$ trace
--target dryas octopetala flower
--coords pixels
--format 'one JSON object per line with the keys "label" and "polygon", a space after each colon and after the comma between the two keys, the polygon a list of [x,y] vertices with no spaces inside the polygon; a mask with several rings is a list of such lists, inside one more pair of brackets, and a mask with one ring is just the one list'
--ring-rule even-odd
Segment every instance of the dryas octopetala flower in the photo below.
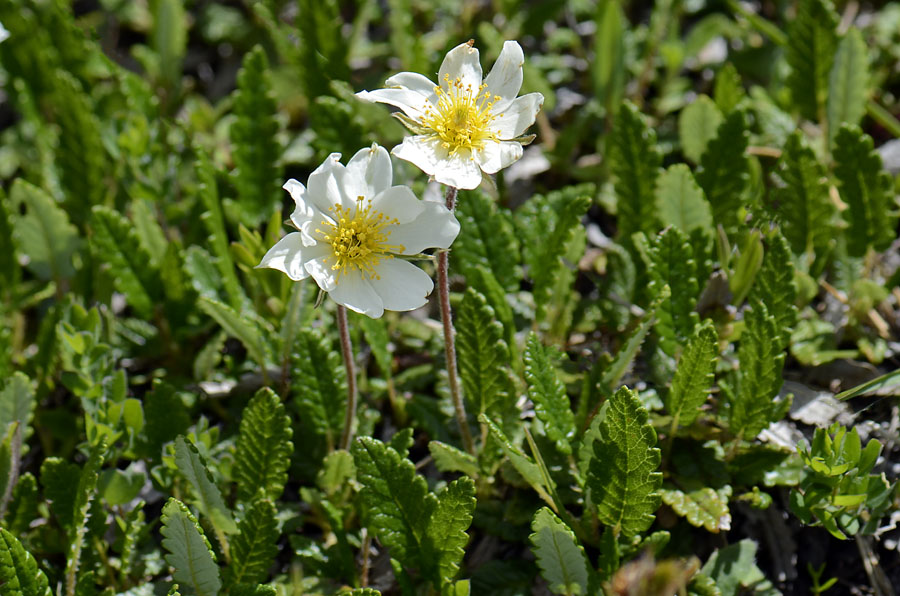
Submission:
{"label": "dryas octopetala flower", "polygon": [[368,101],[386,103],[400,108],[403,114],[395,114],[414,134],[392,150],[393,154],[414,164],[441,183],[463,189],[476,188],[482,180],[482,173],[493,174],[522,157],[522,147],[534,138],[522,135],[533,122],[543,103],[543,95],[534,92],[517,98],[523,79],[524,54],[516,41],[506,41],[495,65],[483,82],[478,51],[471,40],[449,51],[440,67],[438,86],[421,74],[402,72],[385,80],[388,88],[357,93],[358,97]]}
{"label": "dryas octopetala flower", "polygon": [[266,253],[259,266],[281,270],[295,281],[312,276],[320,288],[339,304],[374,318],[380,317],[384,310],[407,311],[423,306],[434,285],[431,278],[418,267],[400,257],[418,254],[428,248],[448,248],[458,234],[460,226],[453,214],[442,204],[418,200],[407,186],[392,186],[392,167],[390,157],[384,148],[374,145],[356,153],[345,166],[340,163],[340,153],[333,153],[309,176],[307,188],[293,178],[283,185],[297,204],[289,220],[300,231],[287,234]]}

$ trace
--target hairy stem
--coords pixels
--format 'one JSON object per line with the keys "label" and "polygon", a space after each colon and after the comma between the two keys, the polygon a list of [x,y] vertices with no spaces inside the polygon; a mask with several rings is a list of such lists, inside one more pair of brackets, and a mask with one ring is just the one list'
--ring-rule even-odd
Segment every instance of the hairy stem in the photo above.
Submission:
{"label": "hairy stem", "polygon": [[[469,427],[458,379],[455,343],[455,331],[453,327],[450,303],[449,276],[449,251],[440,251],[437,256],[437,283],[445,347],[445,356],[450,390],[456,416],[464,446],[468,453],[475,455],[475,447]],[[448,187],[446,198],[446,206],[452,213],[454,209],[458,190],[454,187]]]}
{"label": "hairy stem", "polygon": [[341,350],[346,371],[348,395],[345,422],[340,444],[341,449],[348,450],[353,437],[353,423],[355,418],[357,397],[355,366],[353,360],[353,354],[349,331],[346,308],[342,305],[337,306],[337,319],[341,343]]}

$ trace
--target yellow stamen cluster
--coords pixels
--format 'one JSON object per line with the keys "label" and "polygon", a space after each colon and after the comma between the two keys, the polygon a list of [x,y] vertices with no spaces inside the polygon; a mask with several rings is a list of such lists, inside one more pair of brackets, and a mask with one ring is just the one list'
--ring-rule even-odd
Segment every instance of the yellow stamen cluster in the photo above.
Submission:
{"label": "yellow stamen cluster", "polygon": [[404,246],[387,244],[391,232],[384,227],[399,224],[398,220],[388,217],[371,207],[371,200],[358,196],[355,209],[344,208],[341,204],[329,208],[335,221],[322,220],[323,229],[316,229],[316,233],[321,235],[322,239],[332,247],[332,254],[327,260],[334,261],[330,269],[337,271],[337,277],[352,271],[357,270],[370,279],[380,279],[375,268],[382,259],[393,258],[392,253],[402,253]]}
{"label": "yellow stamen cluster", "polygon": [[464,85],[459,77],[452,80],[445,74],[444,85],[434,88],[438,98],[436,106],[427,108],[421,124],[434,131],[434,135],[441,140],[441,144],[453,155],[464,149],[481,149],[487,140],[497,140],[496,133],[490,130],[490,125],[495,117],[492,113],[493,104],[500,100],[500,96],[491,94],[483,83],[476,91],[471,85]]}

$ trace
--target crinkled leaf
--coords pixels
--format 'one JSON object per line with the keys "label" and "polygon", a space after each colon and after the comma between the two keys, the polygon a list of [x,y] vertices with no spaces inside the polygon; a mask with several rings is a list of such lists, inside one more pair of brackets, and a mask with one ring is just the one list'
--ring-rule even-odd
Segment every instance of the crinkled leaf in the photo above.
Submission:
{"label": "crinkled leaf", "polygon": [[713,95],[715,103],[724,114],[731,112],[740,102],[745,96],[740,75],[733,63],[729,61],[724,64],[719,70],[716,76]]}
{"label": "crinkled leaf", "polygon": [[603,371],[600,383],[604,390],[611,392],[625,374],[629,366],[636,356],[646,336],[655,323],[658,309],[670,297],[671,292],[667,285],[660,288],[656,288],[658,292],[652,304],[645,312],[643,317],[626,339],[607,368]]}
{"label": "crinkled leaf", "polygon": [[225,503],[220,490],[213,480],[212,475],[199,451],[189,439],[179,436],[175,442],[175,463],[181,473],[189,483],[197,500],[196,504],[200,511],[211,519],[215,527],[226,533],[236,533],[237,529],[230,510]]}
{"label": "crinkled leaf", "polygon": [[698,229],[711,235],[712,225],[712,217],[709,204],[705,197],[703,191],[697,183],[689,167],[685,164],[674,164],[667,169],[658,177],[655,194],[656,198],[656,208],[661,224],[669,226],[674,226],[688,234]]}
{"label": "crinkled leaf", "polygon": [[722,112],[718,106],[706,95],[700,95],[680,112],[678,122],[679,136],[684,154],[692,162],[699,163],[708,144],[716,136],[718,127],[724,119]]}
{"label": "crinkled leaf", "polygon": [[437,503],[427,527],[427,535],[436,552],[436,563],[441,583],[452,581],[459,571],[459,566],[465,554],[465,547],[469,538],[466,531],[471,524],[476,503],[474,482],[470,478],[463,476],[449,484],[437,494]]}
{"label": "crinkled leaf", "polygon": [[228,333],[242,342],[251,357],[261,366],[266,366],[266,349],[265,336],[257,321],[256,317],[251,318],[223,303],[209,298],[201,298],[198,302],[199,307],[212,318]]}
{"label": "crinkled leaf", "polygon": [[731,526],[731,515],[728,507],[728,503],[731,493],[731,488],[727,485],[722,489],[717,490],[707,487],[685,492],[677,489],[665,488],[661,489],[661,497],[663,502],[671,507],[678,515],[686,518],[691,525],[698,527],[702,527],[711,532],[716,533],[729,530]]}
{"label": "crinkled leaf", "polygon": [[198,596],[217,596],[221,587],[219,569],[215,562],[215,557],[210,544],[203,533],[197,521],[184,504],[176,499],[170,498],[162,510],[161,523],[162,544],[169,554],[165,555],[165,560],[173,570],[173,577],[175,581],[192,587]]}
{"label": "crinkled leaf", "polygon": [[749,539],[744,539],[739,542],[720,549],[711,555],[700,571],[714,580],[722,596],[737,596],[749,590],[752,594],[763,594],[767,596],[781,595],[766,578],[755,562],[757,547],[757,543]]}
{"label": "crinkled leaf", "polygon": [[785,238],[778,231],[767,240],[767,248],[761,268],[757,274],[749,296],[750,300],[764,303],[775,320],[775,324],[782,348],[786,348],[797,320],[796,293],[794,282],[794,269],[789,246]]}
{"label": "crinkled leaf", "polygon": [[837,44],[837,18],[830,0],[800,0],[797,4],[797,12],[793,19],[789,21],[787,29],[787,47],[785,57],[791,69],[787,82],[794,104],[805,118],[818,121],[824,114],[826,98],[828,94],[829,75],[831,71]]}
{"label": "crinkled leaf", "polygon": [[498,442],[515,469],[546,503],[555,506],[549,492],[554,488],[548,485],[537,463],[509,441],[509,440],[497,424],[482,414],[478,420],[487,426],[492,437]]}
{"label": "crinkled leaf", "polygon": [[707,145],[706,150],[702,155],[696,177],[710,204],[714,223],[723,226],[726,231],[730,232],[739,226],[739,209],[743,206],[744,198],[749,182],[749,161],[745,154],[749,141],[745,112],[737,109],[729,114],[717,129],[716,135]]}
{"label": "crinkled leaf", "polygon": [[247,501],[262,489],[269,498],[276,499],[280,497],[287,479],[291,456],[293,452],[291,420],[277,395],[268,388],[262,388],[249,402],[242,414],[233,467],[232,476],[238,485],[238,498]]}
{"label": "crinkled leaf", "polygon": [[430,441],[428,447],[436,467],[442,472],[461,472],[471,476],[478,476],[478,462],[474,456],[451,445],[437,441]]}
{"label": "crinkled leaf", "polygon": [[508,211],[496,205],[495,201],[480,191],[463,191],[459,193],[456,214],[461,226],[460,233],[455,241],[451,252],[452,268],[468,277],[470,270],[480,265],[490,271],[503,288],[510,290],[518,287],[520,275],[515,255],[519,254],[518,244]]}
{"label": "crinkled leaf", "polygon": [[525,378],[528,384],[528,394],[535,406],[535,411],[543,426],[547,437],[553,441],[561,453],[568,454],[572,451],[570,442],[574,435],[574,417],[565,387],[559,379],[553,362],[551,349],[542,345],[537,335],[532,332],[528,338],[524,355],[525,367]]}
{"label": "crinkled leaf", "polygon": [[88,459],[80,474],[74,495],[72,528],[67,556],[67,560],[65,576],[66,594],[70,595],[74,594],[77,576],[80,563],[82,547],[86,544],[90,544],[88,522],[90,515],[97,513],[90,511],[93,499],[96,492],[100,469],[103,463],[107,447],[105,437],[101,442],[91,447]]}
{"label": "crinkled leaf", "polygon": [[10,199],[14,205],[25,205],[26,214],[13,217],[13,232],[19,252],[29,258],[27,268],[43,281],[52,280],[57,282],[72,277],[75,271],[72,261],[73,254],[78,250],[80,242],[77,229],[70,223],[67,213],[42,189],[26,181],[22,178],[17,178],[13,184],[10,193]]}
{"label": "crinkled leaf", "polygon": [[626,102],[619,109],[611,132],[608,138],[608,146],[607,150],[611,171],[615,178],[615,189],[617,200],[619,237],[627,242],[635,232],[642,231],[649,234],[656,231],[655,194],[656,180],[659,174],[662,158],[656,140],[656,134],[648,125],[645,118],[633,104]]}
{"label": "crinkled leaf", "polygon": [[710,390],[714,382],[714,374],[718,349],[718,338],[714,325],[707,319],[695,332],[686,345],[679,360],[672,382],[666,406],[674,420],[684,425],[690,425],[700,413],[700,408],[706,401]]}
{"label": "crinkled leaf", "polygon": [[843,124],[858,125],[865,113],[869,90],[868,58],[866,44],[859,30],[851,26],[838,45],[829,77],[829,89],[827,99],[827,121],[830,140],[833,146],[838,131]]}
{"label": "crinkled leaf", "polygon": [[662,475],[657,471],[661,458],[655,430],[648,420],[648,413],[634,393],[626,387],[622,387],[609,399],[609,408],[599,427],[600,437],[593,444],[594,456],[590,463],[587,482],[598,511],[600,521],[627,536],[633,536],[646,530],[652,523],[660,503],[659,489],[662,483]]}
{"label": "crinkled leaf", "polygon": [[661,346],[667,354],[674,355],[678,348],[692,332],[700,317],[695,309],[700,290],[696,274],[696,267],[691,240],[676,227],[668,227],[655,237],[649,249],[650,262],[649,277],[657,287],[669,286],[672,295],[669,299],[661,302],[657,312],[657,320],[655,328],[661,339]]}
{"label": "crinkled leaf", "polygon": [[55,457],[47,457],[41,465],[40,480],[43,487],[44,498],[51,502],[51,511],[62,527],[68,531],[72,528],[74,512],[75,494],[71,487],[77,486],[81,473],[77,465]]}
{"label": "crinkled leaf", "polygon": [[531,527],[533,532],[529,538],[543,578],[548,582],[550,591],[556,594],[575,595],[588,595],[588,563],[584,550],[578,543],[573,531],[548,508],[543,506],[534,516]]}
{"label": "crinkled leaf", "polygon": [[18,423],[21,441],[26,441],[31,434],[30,426],[35,407],[34,390],[28,377],[20,372],[16,372],[7,380],[0,394],[0,433],[4,432],[12,422]]}
{"label": "crinkled leaf", "polygon": [[39,569],[33,556],[25,550],[19,540],[4,528],[0,528],[0,584],[4,596],[51,596],[48,580],[44,573]]}
{"label": "crinkled leaf", "polygon": [[278,524],[276,518],[277,510],[269,499],[259,499],[251,505],[238,525],[238,533],[230,542],[231,562],[229,566],[228,581],[233,584],[263,582],[278,553],[277,541],[279,537]]}

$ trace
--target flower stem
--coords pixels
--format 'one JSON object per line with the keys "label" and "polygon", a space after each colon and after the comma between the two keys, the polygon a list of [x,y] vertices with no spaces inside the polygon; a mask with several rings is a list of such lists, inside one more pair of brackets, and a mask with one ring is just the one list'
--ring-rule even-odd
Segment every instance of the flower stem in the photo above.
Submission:
{"label": "flower stem", "polygon": [[[460,389],[457,368],[455,341],[455,331],[453,327],[450,303],[449,278],[449,251],[440,251],[437,256],[437,273],[438,291],[445,347],[445,357],[451,396],[464,447],[468,453],[475,455],[475,448],[473,439],[468,425],[466,412]],[[448,187],[446,198],[446,206],[451,212],[454,210],[458,191],[456,187]]]}
{"label": "flower stem", "polygon": [[342,305],[337,305],[337,319],[341,343],[341,350],[346,371],[348,395],[345,422],[339,449],[348,450],[353,437],[353,423],[355,418],[357,401],[356,378],[352,347],[349,330],[346,308]]}

